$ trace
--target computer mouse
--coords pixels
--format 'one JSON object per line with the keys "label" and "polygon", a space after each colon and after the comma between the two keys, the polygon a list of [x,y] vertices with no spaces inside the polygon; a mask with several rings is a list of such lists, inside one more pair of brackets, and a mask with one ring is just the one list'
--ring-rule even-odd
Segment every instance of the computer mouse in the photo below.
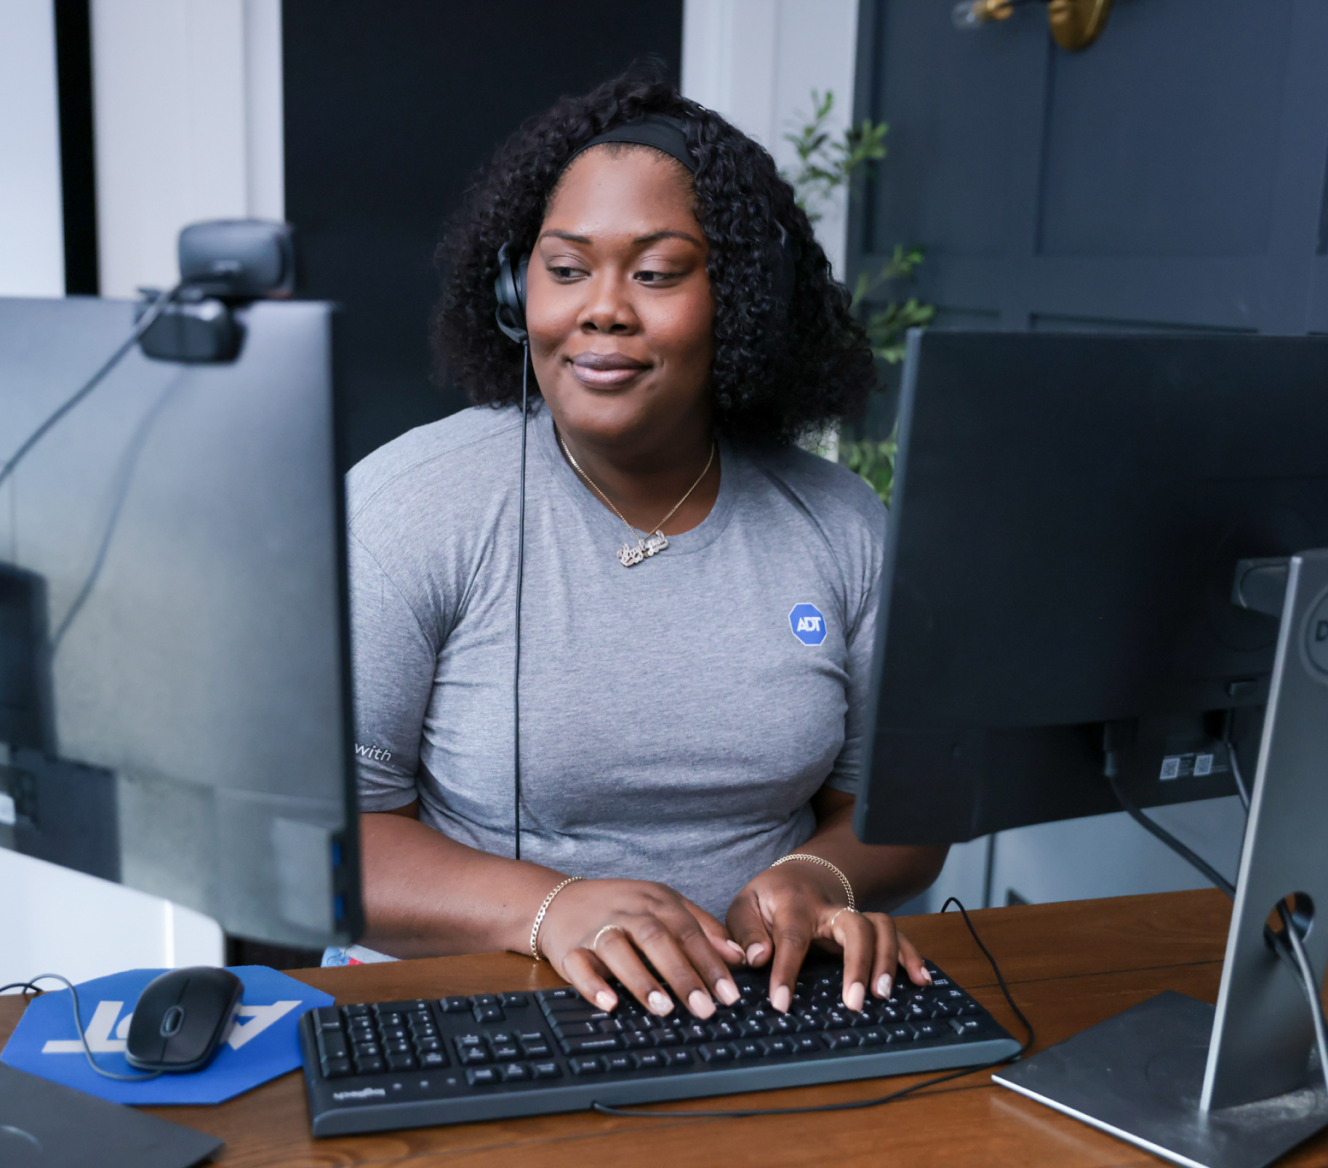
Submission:
{"label": "computer mouse", "polygon": [[190,967],[168,971],[151,981],[140,994],[128,1029],[126,1059],[136,1069],[169,1073],[182,1073],[200,1070],[211,1061],[230,1032],[241,1003],[244,983],[228,970],[212,967]]}

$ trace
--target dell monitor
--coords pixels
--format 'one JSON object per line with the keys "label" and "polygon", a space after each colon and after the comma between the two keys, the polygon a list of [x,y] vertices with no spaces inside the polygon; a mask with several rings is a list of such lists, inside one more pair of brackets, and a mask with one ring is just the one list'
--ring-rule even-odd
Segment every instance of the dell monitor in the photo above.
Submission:
{"label": "dell monitor", "polygon": [[[233,935],[310,948],[352,940],[361,927],[350,725],[342,486],[337,469],[332,350],[334,311],[325,303],[259,302],[233,309],[239,353],[223,360],[155,361],[136,346],[27,453],[0,485],[0,845],[186,904],[215,918]],[[134,303],[72,297],[64,300],[0,299],[0,465],[130,337],[135,327]]]}
{"label": "dell monitor", "polygon": [[[998,1076],[996,1081],[1183,1164],[1256,1168],[1328,1123],[1324,1068],[1311,1062],[1316,1020],[1301,991],[1322,985],[1328,931],[1314,927],[1314,907],[1328,904],[1328,511],[1328,339],[1249,336],[978,334],[915,331],[909,335],[899,417],[899,443],[874,657],[875,726],[863,763],[869,780],[856,808],[855,829],[869,843],[949,843],[1008,828],[1113,810],[1229,794],[1244,774],[1250,809],[1217,1008],[1178,994],[1161,995]],[[1304,950],[1301,971],[1284,956],[1295,947],[1276,936],[1281,905]]]}

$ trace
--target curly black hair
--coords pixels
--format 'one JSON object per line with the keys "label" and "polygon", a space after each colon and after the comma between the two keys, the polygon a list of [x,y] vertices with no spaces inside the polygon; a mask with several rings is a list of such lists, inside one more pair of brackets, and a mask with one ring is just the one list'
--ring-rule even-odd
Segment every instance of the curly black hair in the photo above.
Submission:
{"label": "curly black hair", "polygon": [[[864,329],[850,312],[850,296],[834,278],[808,219],[767,151],[717,114],[680,96],[655,63],[645,62],[582,97],[563,97],[546,113],[524,124],[501,148],[473,186],[438,248],[437,260],[444,273],[443,294],[433,314],[432,329],[439,376],[462,388],[474,404],[506,405],[519,402],[522,351],[496,328],[494,284],[499,247],[510,240],[516,255],[531,251],[550,197],[568,160],[592,137],[655,112],[682,120],[689,145],[699,164],[693,180],[695,212],[710,245],[707,267],[715,309],[711,388],[716,430],[738,440],[787,442],[860,413],[877,376]],[[784,228],[794,274],[791,296],[782,304],[769,260],[771,241],[778,238]]]}

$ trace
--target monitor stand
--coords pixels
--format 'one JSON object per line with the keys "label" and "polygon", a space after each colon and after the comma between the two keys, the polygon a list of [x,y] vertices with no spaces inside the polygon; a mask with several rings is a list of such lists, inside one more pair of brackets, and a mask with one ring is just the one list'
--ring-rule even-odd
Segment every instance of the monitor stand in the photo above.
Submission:
{"label": "monitor stand", "polygon": [[[1265,938],[1266,921],[1281,900],[1294,897],[1296,922],[1319,987],[1328,961],[1328,925],[1312,928],[1316,905],[1328,915],[1328,784],[1323,781],[1328,765],[1328,548],[1290,557],[1284,601],[1278,606],[1277,589],[1250,589],[1241,601],[1282,617],[1217,1006],[1168,991],[998,1074],[993,1081],[1137,1145],[1160,1157],[1196,1168],[1263,1168],[1328,1124],[1328,1093],[1315,1051],[1313,1020],[1299,983]],[[1277,566],[1263,566],[1261,576],[1277,578]]]}

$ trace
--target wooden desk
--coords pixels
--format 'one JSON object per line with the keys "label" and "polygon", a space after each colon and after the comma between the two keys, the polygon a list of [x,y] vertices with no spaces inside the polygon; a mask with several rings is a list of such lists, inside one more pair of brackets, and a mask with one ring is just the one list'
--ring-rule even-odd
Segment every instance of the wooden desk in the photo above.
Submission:
{"label": "wooden desk", "polygon": [[[634,1168],[698,1164],[769,1167],[897,1165],[990,1168],[997,1165],[1156,1166],[1161,1161],[989,1082],[989,1073],[977,1073],[877,1109],[742,1120],[693,1119],[671,1113],[704,1106],[785,1106],[869,1098],[914,1080],[898,1078],[659,1105],[659,1119],[627,1119],[580,1113],[319,1140],[310,1137],[301,1075],[292,1073],[218,1107],[158,1108],[153,1113],[215,1134],[228,1142],[218,1161],[230,1168],[325,1168],[332,1165],[447,1165],[451,1168],[630,1165]],[[1035,1024],[1039,1050],[1168,988],[1215,1001],[1229,915],[1229,902],[1216,890],[986,910],[971,915],[1001,966],[1017,1002]],[[548,966],[505,953],[298,972],[292,975],[347,1002],[537,989],[557,983]],[[958,914],[908,918],[908,932],[921,949],[981,1001],[1014,1035],[1023,1036]],[[1281,1162],[1286,1168],[1328,1165],[1327,1132]],[[23,1008],[19,998],[0,998],[0,1044],[7,1038]]]}

